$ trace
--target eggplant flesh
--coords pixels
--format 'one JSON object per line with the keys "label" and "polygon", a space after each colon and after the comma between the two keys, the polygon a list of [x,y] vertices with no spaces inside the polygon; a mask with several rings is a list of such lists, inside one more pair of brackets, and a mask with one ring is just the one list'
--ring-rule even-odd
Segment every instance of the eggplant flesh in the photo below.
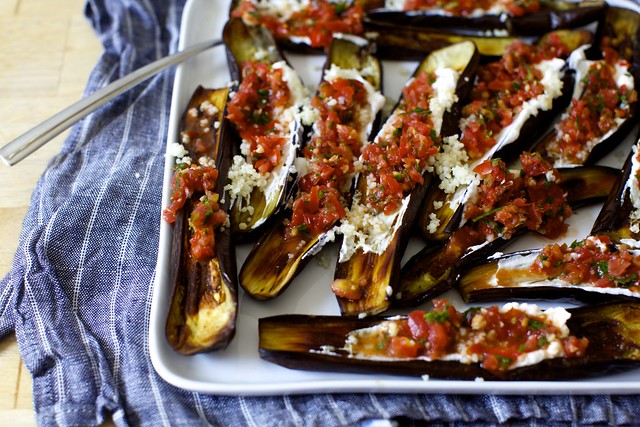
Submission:
{"label": "eggplant flesh", "polygon": [[383,319],[377,318],[360,319],[331,316],[283,315],[259,319],[259,350],[261,358],[288,368],[303,370],[384,374],[451,379],[474,380],[478,378],[489,380],[555,380],[591,377],[633,368],[640,364],[640,302],[622,302],[568,309],[572,317],[566,322],[571,335],[588,339],[588,347],[582,357],[546,359],[536,364],[498,372],[486,370],[477,363],[466,364],[455,361],[411,359],[385,360],[354,357],[340,351],[350,332],[378,324]]}
{"label": "eggplant flesh", "polygon": [[[452,288],[460,270],[479,260],[485,259],[505,247],[527,231],[525,227],[520,227],[509,240],[501,237],[479,244],[470,243],[460,239],[450,239],[430,242],[419,252],[408,260],[402,268],[400,284],[393,298],[393,305],[398,306],[416,306]],[[574,208],[600,202],[608,197],[619,176],[619,171],[613,168],[601,166],[558,169],[562,178],[561,185],[567,195],[567,202]],[[461,205],[454,216],[461,217],[465,205]]]}
{"label": "eggplant flesh", "polygon": [[[225,348],[234,336],[237,316],[237,279],[235,249],[228,228],[215,230],[215,244],[213,257],[208,260],[198,260],[192,255],[190,241],[192,234],[189,224],[189,218],[201,194],[195,193],[175,215],[175,219],[171,255],[171,274],[173,289],[165,330],[167,339],[172,348],[181,354],[188,355]],[[216,192],[222,194],[224,182],[231,156],[229,146],[228,125],[224,120],[225,107],[229,89],[207,89],[198,87],[190,100],[182,121],[182,140],[189,155],[192,159],[208,158],[207,162],[214,161],[219,171]],[[208,120],[208,126],[203,131],[200,120]],[[214,121],[222,122],[222,126],[217,129],[212,126]],[[228,210],[228,204],[222,203],[221,209]]]}
{"label": "eggplant flesh", "polygon": [[[306,91],[294,70],[290,67],[278,49],[270,33],[264,28],[247,26],[239,19],[231,19],[226,24],[223,35],[224,41],[227,48],[227,56],[232,79],[241,84],[245,64],[253,62],[265,63],[282,68],[291,94],[290,105],[273,120],[283,128],[282,135],[286,140],[281,149],[281,157],[277,165],[261,179],[247,176],[246,167],[254,167],[249,155],[241,154],[241,138],[236,131],[236,150],[226,191],[232,201],[229,214],[233,234],[243,240],[249,240],[267,228],[273,215],[282,210],[286,196],[290,190],[293,179],[291,169],[302,138],[303,128],[300,112],[307,96]],[[277,121],[287,117],[290,122]],[[254,175],[261,175],[260,171],[254,171]],[[266,181],[263,185],[257,184],[262,180]],[[251,188],[247,191],[247,181]]]}
{"label": "eggplant flesh", "polygon": [[[408,232],[415,218],[423,196],[430,182],[430,177],[425,173],[423,183],[416,186],[406,195],[397,211],[388,215],[382,214],[389,229],[382,233],[372,234],[375,228],[369,225],[358,225],[362,217],[358,214],[365,211],[368,216],[367,205],[360,200],[368,200],[369,185],[366,173],[361,173],[358,178],[357,190],[350,212],[358,217],[353,223],[348,219],[342,223],[342,227],[353,225],[354,229],[365,237],[354,234],[344,235],[332,287],[343,315],[348,316],[367,314],[376,314],[386,310],[390,306],[389,296],[399,279],[400,261],[408,240]],[[433,52],[423,60],[416,71],[415,76],[422,72],[432,73],[447,68],[454,70],[457,74],[455,93],[460,100],[464,99],[470,91],[472,78],[478,63],[479,56],[474,45],[468,41]],[[450,110],[442,115],[440,133],[446,136],[456,132],[457,115],[454,101]],[[387,137],[397,118],[393,113],[388,122],[383,128],[374,143]],[[402,97],[393,111],[403,115]]]}
{"label": "eggplant flesh", "polygon": [[[293,210],[289,207],[276,216],[272,226],[259,240],[248,256],[240,271],[240,284],[247,293],[256,299],[270,299],[279,295],[291,284],[295,277],[322,248],[328,242],[334,239],[334,228],[319,234],[299,232],[290,225]],[[378,101],[367,106],[372,110],[360,117],[368,117],[367,122],[359,124],[365,129],[363,137],[368,138],[368,134],[375,131],[379,125],[382,103],[381,87],[382,81],[382,70],[379,62],[372,52],[373,46],[364,39],[352,35],[338,38],[334,38],[331,44],[325,66],[325,73],[335,67],[352,74],[371,90],[378,93]],[[351,176],[346,176],[341,196],[348,202],[351,198],[353,184]],[[302,195],[297,183],[292,190],[288,205],[292,206],[295,199]],[[320,131],[314,126],[308,135],[305,145]],[[362,73],[365,69],[369,73]],[[366,144],[365,139],[361,143]]]}
{"label": "eggplant flesh", "polygon": [[607,3],[603,1],[590,0],[579,2],[556,1],[552,2],[542,2],[540,11],[519,16],[513,16],[507,12],[501,13],[475,13],[464,16],[457,16],[440,9],[412,10],[408,11],[385,8],[370,10],[367,14],[367,19],[374,22],[379,22],[404,27],[408,26],[419,29],[442,29],[446,31],[454,31],[461,34],[467,34],[481,36],[538,36],[554,30],[581,27],[599,20],[607,7]]}

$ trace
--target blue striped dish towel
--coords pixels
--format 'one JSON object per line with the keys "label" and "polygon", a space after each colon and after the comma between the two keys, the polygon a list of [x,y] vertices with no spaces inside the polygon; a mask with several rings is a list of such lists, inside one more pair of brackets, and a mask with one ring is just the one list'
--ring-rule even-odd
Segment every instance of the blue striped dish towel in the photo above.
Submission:
{"label": "blue striped dish towel", "polygon": [[[162,425],[336,426],[353,425],[372,418],[427,421],[430,425],[490,425],[508,422],[515,425],[634,424],[640,419],[640,407],[637,396],[498,396],[367,394],[335,394],[257,397],[213,396],[189,392],[170,385],[155,373],[148,353],[148,327],[158,242],[163,167],[173,78],[173,71],[165,71],[108,104],[74,127],[60,154],[53,159],[37,185],[23,226],[18,252],[10,272],[0,283],[0,338],[15,332],[24,362],[33,377],[34,405],[39,425],[100,425],[109,413],[117,426]],[[88,93],[176,49],[183,0],[88,0],[85,11],[106,49],[89,79]]]}

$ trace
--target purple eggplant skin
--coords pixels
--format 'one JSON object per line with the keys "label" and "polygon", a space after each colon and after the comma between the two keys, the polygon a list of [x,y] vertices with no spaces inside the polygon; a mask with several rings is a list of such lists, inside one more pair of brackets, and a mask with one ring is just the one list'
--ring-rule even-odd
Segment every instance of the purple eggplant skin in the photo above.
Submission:
{"label": "purple eggplant skin", "polygon": [[505,33],[511,36],[538,36],[554,30],[582,27],[598,20],[607,8],[607,2],[597,1],[569,2],[562,1],[552,2],[543,2],[541,11],[520,17],[513,16],[506,14],[488,14],[475,17],[447,15],[435,10],[401,11],[385,9],[374,9],[367,12],[367,19],[373,22],[380,22],[402,27],[411,27],[419,29],[441,29],[446,31],[479,36]]}
{"label": "purple eggplant skin", "polygon": [[[176,213],[172,239],[170,277],[173,285],[171,302],[165,328],[167,340],[173,349],[184,355],[188,355],[224,349],[234,337],[236,324],[238,299],[237,294],[238,285],[235,246],[229,226],[215,230],[215,254],[212,260],[206,262],[193,259],[190,254],[190,234],[188,216],[195,203],[192,198]],[[232,125],[224,118],[228,89],[212,90],[200,86],[194,92],[181,122],[181,129],[186,130],[186,113],[191,108],[197,108],[204,101],[209,101],[220,109],[221,120],[222,124],[218,131],[212,130],[206,145],[211,147],[211,152],[207,153],[215,162],[219,173],[216,190],[217,194],[223,194],[227,172],[231,164],[232,154],[232,137],[229,132]],[[190,144],[184,144],[192,159],[198,158],[204,154],[195,152]],[[220,208],[228,212],[229,200],[220,203]]]}
{"label": "purple eggplant skin", "polygon": [[538,285],[526,287],[517,285],[522,280],[529,279],[526,272],[521,273],[525,276],[517,275],[512,279],[516,285],[512,286],[490,286],[487,281],[496,273],[499,260],[535,255],[540,253],[540,249],[515,252],[492,258],[488,261],[479,257],[461,267],[460,272],[453,283],[453,287],[457,289],[465,302],[470,303],[493,301],[503,301],[516,299],[521,300],[561,300],[565,302],[594,304],[606,301],[620,301],[629,300],[638,301],[640,298],[623,295],[615,295],[592,291],[576,287],[545,285]]}
{"label": "purple eggplant skin", "polygon": [[[392,300],[393,305],[397,307],[409,307],[416,306],[439,295],[452,288],[462,270],[477,260],[485,260],[495,252],[503,249],[528,230],[521,228],[509,239],[498,238],[490,242],[475,246],[467,247],[451,240],[435,241],[428,241],[424,248],[408,260],[402,268],[400,276],[400,284]],[[562,177],[562,187],[566,190],[568,203],[574,208],[600,202],[609,196],[619,174],[618,169],[601,166],[588,166],[590,167],[566,168],[558,169]],[[465,205],[461,205],[454,216],[461,217]]]}
{"label": "purple eggplant skin", "polygon": [[[633,233],[630,229],[630,214],[634,209],[627,184],[631,178],[632,164],[632,159],[634,155],[634,150],[630,150],[624,163],[621,172],[604,204],[595,220],[590,233],[592,235],[605,234],[610,236],[615,243],[625,238],[640,239],[639,233]],[[640,129],[636,137],[636,146],[640,145]]]}
{"label": "purple eggplant skin", "polygon": [[[479,378],[487,380],[556,380],[592,377],[631,369],[640,366],[640,303],[624,302],[580,307],[569,310],[572,316],[567,323],[571,335],[588,338],[589,344],[584,357],[548,359],[534,365],[501,372],[491,372],[481,368],[479,364],[464,364],[453,361],[400,360],[392,361],[356,359],[339,350],[344,346],[347,335],[350,331],[374,325],[383,319],[374,317],[362,319],[328,316],[284,315],[259,319],[259,354],[262,359],[288,368],[315,371],[348,372],[380,375],[385,374],[420,377],[426,375],[432,378],[472,380]],[[322,351],[323,346],[334,347],[334,354]]]}
{"label": "purple eggplant skin", "polygon": [[479,53],[483,57],[500,57],[508,46],[518,39],[514,37],[484,37],[450,33],[436,30],[418,29],[410,27],[403,27],[387,23],[371,21],[364,17],[365,32],[376,42],[378,55],[381,59],[398,60],[420,60],[428,53],[445,47],[451,44],[467,41],[471,41],[475,43]]}

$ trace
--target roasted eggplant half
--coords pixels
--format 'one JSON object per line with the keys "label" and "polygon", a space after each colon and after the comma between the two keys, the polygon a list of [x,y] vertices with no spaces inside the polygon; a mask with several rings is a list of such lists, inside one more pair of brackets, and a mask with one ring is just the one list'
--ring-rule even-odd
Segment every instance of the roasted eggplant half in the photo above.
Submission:
{"label": "roasted eggplant half", "polygon": [[[443,144],[435,163],[437,182],[426,197],[416,225],[427,240],[444,240],[460,226],[459,218],[453,215],[470,195],[469,186],[475,178],[473,169],[486,160],[492,158],[499,158],[509,163],[534,142],[544,131],[545,124],[568,104],[573,84],[572,75],[566,72],[566,58],[577,43],[566,35],[555,34],[546,38],[534,46],[518,41],[511,45],[500,59],[480,66],[471,95],[471,101],[462,107],[460,123],[460,137]],[[585,40],[580,36],[578,43]]]}
{"label": "roasted eggplant half", "polygon": [[640,304],[634,302],[581,307],[572,309],[553,308],[542,311],[535,305],[510,303],[501,307],[473,308],[461,313],[445,301],[435,300],[433,312],[414,311],[405,317],[360,319],[330,316],[283,315],[260,319],[259,326],[260,341],[259,350],[262,359],[293,369],[400,375],[426,378],[506,380],[554,380],[590,377],[637,367],[640,359]]}
{"label": "roasted eggplant half", "polygon": [[164,210],[163,217],[174,226],[171,259],[171,276],[173,291],[166,326],[166,336],[171,347],[181,354],[188,355],[225,348],[234,335],[237,315],[237,276],[235,251],[229,227],[225,225],[227,218],[225,210],[229,206],[218,199],[222,193],[227,170],[230,164],[231,154],[224,115],[229,89],[207,89],[199,87],[194,93],[183,116],[179,143],[175,143],[170,151],[177,156],[176,170],[172,182],[171,204]]}
{"label": "roasted eggplant half", "polygon": [[491,257],[490,261],[464,269],[457,281],[457,287],[466,302],[522,298],[554,298],[573,299],[588,302],[601,302],[607,299],[632,298],[638,300],[640,296],[640,242],[626,238],[623,243],[614,243],[609,236],[601,235],[574,241],[570,245],[553,243],[537,250],[525,251]]}
{"label": "roasted eggplant half", "polygon": [[632,147],[623,166],[622,171],[614,185],[612,190],[595,220],[590,235],[608,234],[615,242],[620,242],[624,239],[640,239],[640,156],[639,152],[640,140],[640,135],[638,135],[635,143]]}
{"label": "roasted eggplant half", "polygon": [[362,36],[364,32],[363,25],[363,17],[366,10],[382,6],[384,0],[347,0],[343,1],[315,0],[310,2],[296,1],[244,0],[232,0],[230,11],[230,17],[242,19],[247,25],[256,26],[262,25],[272,33],[280,45],[285,48],[298,51],[311,51],[321,49],[328,49],[335,34],[348,34]]}
{"label": "roasted eggplant half", "polygon": [[387,309],[391,292],[396,285],[400,268],[399,261],[405,249],[409,231],[421,202],[421,198],[430,181],[429,166],[443,138],[457,131],[456,101],[465,99],[468,94],[479,56],[472,42],[463,42],[434,52],[421,62],[413,76],[405,86],[398,103],[372,143],[363,149],[355,194],[348,213],[341,223],[342,242],[332,288],[336,295],[343,315],[377,314]]}
{"label": "roasted eggplant half", "polygon": [[296,161],[296,169],[299,178],[285,210],[277,218],[274,224],[252,249],[240,271],[240,284],[246,292],[257,299],[268,299],[279,295],[292,281],[314,255],[318,253],[327,242],[334,240],[336,224],[344,216],[352,196],[355,166],[363,146],[367,144],[369,136],[379,126],[380,112],[385,102],[384,96],[380,93],[382,80],[380,63],[372,53],[372,45],[366,40],[352,35],[333,38],[329,52],[322,80],[305,116],[311,118],[311,130],[302,150],[302,155]]}
{"label": "roasted eggplant half", "polygon": [[571,214],[572,208],[604,200],[609,194],[619,173],[616,169],[598,166],[556,170],[537,154],[523,153],[520,160],[523,168],[520,172],[508,171],[501,160],[487,160],[476,169],[481,178],[477,185],[472,185],[474,196],[461,207],[456,215],[461,217],[462,226],[445,241],[428,243],[426,247],[409,259],[402,269],[400,284],[393,301],[396,306],[414,306],[434,297],[451,288],[460,268],[476,259],[484,259],[526,232],[535,231],[553,239],[563,233],[566,228],[565,219]]}
{"label": "roasted eggplant half", "polygon": [[385,8],[370,10],[366,15],[366,19],[375,22],[382,22],[402,27],[410,27],[430,30],[434,28],[462,34],[503,36],[507,35],[518,36],[539,36],[554,30],[581,27],[597,21],[603,16],[608,3],[599,0],[575,1],[535,1],[519,2],[515,1],[495,2],[434,2],[426,2],[418,0],[391,0],[385,2]]}
{"label": "roasted eggplant half", "polygon": [[236,154],[229,172],[229,178],[224,194],[231,200],[230,220],[233,233],[241,239],[255,236],[259,230],[266,228],[270,218],[282,208],[293,179],[292,172],[303,131],[301,112],[308,99],[307,92],[298,75],[287,63],[278,50],[270,33],[262,27],[249,27],[239,19],[231,19],[224,28],[224,37],[232,79],[238,82],[228,106],[228,118],[236,130]]}
{"label": "roasted eggplant half", "polygon": [[607,154],[625,138],[635,124],[634,120],[637,101],[636,86],[630,63],[623,59],[612,49],[606,49],[605,58],[598,60],[587,60],[585,52],[586,46],[573,52],[569,58],[569,65],[575,74],[572,102],[551,131],[532,149],[540,153],[557,167],[567,167],[593,163]]}

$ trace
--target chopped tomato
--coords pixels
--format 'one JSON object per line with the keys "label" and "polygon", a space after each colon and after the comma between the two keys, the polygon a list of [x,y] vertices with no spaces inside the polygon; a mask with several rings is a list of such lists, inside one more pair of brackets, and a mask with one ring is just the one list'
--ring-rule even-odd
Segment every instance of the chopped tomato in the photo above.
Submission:
{"label": "chopped tomato", "polygon": [[294,202],[291,220],[291,227],[298,232],[303,232],[315,235],[325,232],[332,228],[336,221],[346,215],[346,211],[340,200],[340,195],[336,189],[325,186],[315,186],[310,189],[308,193],[304,193]]}
{"label": "chopped tomato", "polygon": [[164,218],[167,222],[171,223],[175,221],[175,215],[192,195],[198,192],[211,192],[215,190],[218,174],[217,168],[209,167],[204,167],[193,165],[184,169],[177,170],[173,177],[171,184],[172,188],[170,199],[171,202],[163,213]]}
{"label": "chopped tomato", "polygon": [[459,312],[446,300],[434,300],[434,310],[427,312],[417,309],[404,318],[384,321],[384,327],[379,329],[369,328],[362,335],[352,333],[356,339],[349,339],[350,352],[354,355],[380,356],[394,358],[424,358],[436,360],[455,354],[462,348],[464,356],[477,358],[484,369],[497,372],[510,369],[522,355],[550,347],[552,340],[564,350],[562,357],[580,357],[584,355],[588,346],[588,339],[565,334],[561,329],[542,312],[536,313],[514,306],[500,308],[496,306],[470,309],[464,314]]}
{"label": "chopped tomato", "polygon": [[[338,220],[346,215],[346,211],[347,195],[345,190],[350,188],[351,177],[354,172],[354,162],[360,154],[362,144],[361,135],[364,125],[360,119],[362,110],[368,108],[368,95],[365,87],[361,82],[351,79],[338,78],[320,83],[317,94],[310,103],[318,112],[319,117],[315,123],[315,133],[311,140],[303,149],[303,154],[308,161],[310,171],[299,179],[298,185],[300,192],[298,199],[294,201],[291,225],[298,232],[303,232],[315,235],[329,230]],[[324,195],[321,197],[315,196],[320,192]]]}
{"label": "chopped tomato", "polygon": [[360,35],[364,31],[362,22],[363,14],[363,8],[357,1],[350,5],[344,2],[335,2],[327,0],[312,0],[308,5],[293,13],[285,20],[280,16],[269,12],[269,10],[257,7],[253,0],[242,0],[232,13],[232,17],[241,17],[248,25],[255,25],[262,24],[270,30],[277,39],[286,39],[292,37],[308,37],[312,47],[328,47],[335,33],[346,33]]}
{"label": "chopped tomato", "polygon": [[616,66],[630,66],[625,61],[614,63],[608,62],[613,55],[605,53],[605,60],[599,61],[592,64],[583,80],[584,90],[580,98],[574,99],[568,112],[557,125],[554,138],[546,144],[546,155],[553,159],[560,159],[576,164],[583,164],[588,157],[594,141],[599,140],[611,130],[618,126],[619,121],[627,118],[630,113],[630,104],[637,101],[637,92],[632,88],[627,88],[625,84],[618,87],[616,80]]}
{"label": "chopped tomato", "polygon": [[438,151],[441,138],[434,128],[430,117],[429,102],[434,90],[432,85],[435,81],[435,75],[423,72],[414,78],[403,90],[403,98],[395,113],[385,126],[389,132],[364,148],[362,156],[365,171],[372,176],[376,186],[369,193],[367,202],[377,211],[389,215],[398,210],[404,197],[415,187],[424,182],[423,173],[426,169],[430,160]]}
{"label": "chopped tomato", "polygon": [[238,90],[228,103],[228,118],[235,126],[241,138],[249,142],[250,154],[248,160],[258,172],[265,174],[271,171],[280,164],[282,149],[288,139],[283,130],[288,127],[280,123],[280,115],[285,108],[289,107],[292,103],[289,87],[283,78],[282,69],[274,69],[270,64],[254,61],[242,64],[243,77]]}
{"label": "chopped tomato", "polygon": [[464,145],[471,159],[477,159],[495,145],[497,137],[501,130],[511,124],[521,105],[543,93],[542,72],[535,67],[540,61],[556,57],[565,57],[570,52],[558,37],[550,37],[539,46],[528,45],[521,41],[517,41],[507,47],[505,54],[498,60],[479,67],[477,74],[477,81],[471,93],[471,102],[462,108],[463,127],[461,141]]}
{"label": "chopped tomato", "polygon": [[188,199],[200,194],[199,199],[192,207],[189,225],[191,234],[190,241],[190,253],[193,258],[199,261],[207,261],[215,255],[215,230],[226,221],[227,217],[226,213],[220,209],[218,202],[218,194],[214,192],[218,175],[216,168],[192,165],[188,168],[176,171],[172,183],[171,204],[163,211],[163,216],[166,221],[171,223],[175,221],[176,212],[183,208]]}
{"label": "chopped tomato", "polygon": [[609,237],[603,235],[592,237],[566,245],[551,244],[543,247],[532,269],[550,278],[558,278],[573,284],[592,284],[598,287],[613,287],[626,288],[638,293],[640,289],[640,261],[637,256],[632,255],[629,248],[625,245],[613,246]]}
{"label": "chopped tomato", "polygon": [[506,165],[500,159],[488,160],[478,165],[474,170],[481,178],[476,202],[466,205],[465,214],[471,221],[458,231],[463,235],[473,228],[486,238],[493,239],[499,236],[510,238],[517,229],[524,227],[552,238],[556,237],[566,229],[565,220],[573,213],[567,202],[565,192],[559,185],[559,173],[538,155],[524,152],[520,157],[522,170],[519,174],[507,170]]}

